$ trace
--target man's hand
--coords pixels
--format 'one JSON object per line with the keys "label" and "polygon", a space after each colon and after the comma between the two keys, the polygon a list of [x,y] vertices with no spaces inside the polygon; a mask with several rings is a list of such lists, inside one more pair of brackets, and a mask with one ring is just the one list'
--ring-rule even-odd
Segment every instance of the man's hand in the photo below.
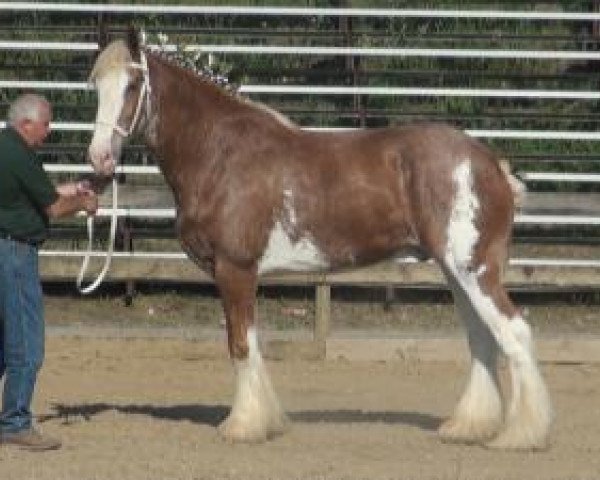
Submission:
{"label": "man's hand", "polygon": [[92,215],[96,213],[98,206],[98,198],[94,191],[89,189],[84,185],[77,186],[77,184],[74,183],[70,184],[64,184],[56,188],[59,195],[57,200],[45,210],[50,218],[59,218],[71,215],[83,210]]}
{"label": "man's hand", "polygon": [[98,198],[94,191],[90,189],[82,190],[78,195],[82,200],[83,204],[83,208],[88,215],[94,215],[98,208]]}
{"label": "man's hand", "polygon": [[94,194],[90,180],[80,180],[82,181],[74,182],[64,183],[57,186],[56,189],[59,194],[65,196],[75,196],[79,194]]}
{"label": "man's hand", "polygon": [[94,195],[95,197],[95,191],[93,188],[92,183],[88,180],[82,180],[76,183],[76,190],[77,194],[90,195]]}
{"label": "man's hand", "polygon": [[70,182],[68,183],[64,183],[56,186],[56,189],[60,196],[75,196],[77,193],[77,184],[74,182]]}

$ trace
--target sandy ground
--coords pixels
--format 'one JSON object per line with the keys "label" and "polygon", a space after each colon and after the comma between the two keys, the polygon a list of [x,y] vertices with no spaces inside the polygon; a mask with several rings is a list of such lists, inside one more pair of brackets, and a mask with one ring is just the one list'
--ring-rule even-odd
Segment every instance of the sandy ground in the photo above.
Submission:
{"label": "sandy ground", "polygon": [[231,445],[220,439],[214,426],[227,414],[233,388],[232,368],[220,342],[193,341],[181,339],[130,339],[104,340],[91,338],[53,337],[48,339],[46,363],[41,375],[35,405],[41,430],[64,440],[62,450],[35,454],[8,447],[0,447],[0,476],[1,480],[123,479],[440,479],[598,479],[600,473],[600,365],[544,365],[544,369],[558,414],[548,450],[540,452],[498,452],[479,447],[441,444],[434,431],[442,419],[451,412],[464,381],[466,365],[450,363],[421,363],[413,361],[368,362],[288,360],[268,362],[275,386],[294,423],[290,433],[261,445]]}

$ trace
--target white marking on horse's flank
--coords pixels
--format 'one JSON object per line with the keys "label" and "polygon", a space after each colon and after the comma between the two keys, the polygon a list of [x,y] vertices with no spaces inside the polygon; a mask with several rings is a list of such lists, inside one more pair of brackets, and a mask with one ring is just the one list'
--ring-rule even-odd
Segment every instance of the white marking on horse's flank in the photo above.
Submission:
{"label": "white marking on horse's flank", "polygon": [[281,219],[276,222],[270,234],[266,248],[259,262],[258,269],[259,274],[278,271],[311,271],[327,269],[329,264],[325,256],[307,234],[296,240],[292,240],[289,232],[294,232],[297,228],[298,220],[294,204],[294,195],[292,189],[287,188],[283,191],[282,210]]}
{"label": "white marking on horse's flank", "polygon": [[306,235],[294,241],[288,232],[296,230],[298,219],[294,205],[294,192],[290,189],[284,189],[283,194],[283,209],[281,220],[276,222],[269,236],[267,246],[258,264],[258,271],[259,275],[266,273],[279,271],[296,272],[305,272],[325,270],[330,266],[323,252],[315,245],[310,236]]}
{"label": "white marking on horse's flank", "polygon": [[297,222],[297,218],[296,213],[293,202],[293,193],[291,189],[286,189],[283,193],[283,200],[284,216],[287,220],[292,226],[296,226]]}
{"label": "white marking on horse's flank", "polygon": [[474,247],[479,237],[479,233],[475,225],[476,212],[479,208],[479,201],[473,189],[473,181],[471,171],[470,162],[467,158],[455,168],[452,176],[456,187],[456,191],[450,216],[447,227],[447,235],[446,256],[450,255],[456,265],[462,268],[469,268]]}
{"label": "white marking on horse's flank", "polygon": [[271,232],[266,249],[259,262],[258,269],[259,274],[278,271],[316,271],[327,269],[329,264],[323,252],[315,245],[311,239],[307,237],[303,237],[296,241],[292,241],[281,222],[278,221]]}

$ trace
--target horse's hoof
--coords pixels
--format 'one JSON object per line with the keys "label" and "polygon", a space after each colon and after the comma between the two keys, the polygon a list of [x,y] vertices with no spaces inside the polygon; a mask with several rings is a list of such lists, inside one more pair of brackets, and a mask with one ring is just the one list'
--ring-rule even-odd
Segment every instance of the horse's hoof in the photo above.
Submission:
{"label": "horse's hoof", "polygon": [[497,421],[481,421],[476,423],[472,421],[459,421],[454,418],[450,418],[442,423],[438,430],[438,434],[443,442],[449,443],[476,444],[482,443],[491,439],[497,432],[499,425]]}
{"label": "horse's hoof", "polygon": [[267,440],[267,434],[264,428],[260,428],[257,426],[249,426],[239,419],[228,417],[218,427],[218,431],[224,440],[231,443],[260,443]]}
{"label": "horse's hoof", "polygon": [[238,418],[227,417],[218,427],[218,432],[227,442],[234,443],[261,443],[283,434],[289,429],[289,424],[285,417],[271,425],[267,427],[249,424]]}
{"label": "horse's hoof", "polygon": [[221,437],[228,443],[261,443],[267,440],[266,434],[264,432],[254,431],[250,431],[246,428],[243,428],[239,425],[232,425],[229,421],[228,423],[219,425],[218,430]]}
{"label": "horse's hoof", "polygon": [[542,451],[548,449],[547,439],[524,429],[514,428],[501,431],[498,436],[485,443],[485,447],[493,449],[532,451]]}

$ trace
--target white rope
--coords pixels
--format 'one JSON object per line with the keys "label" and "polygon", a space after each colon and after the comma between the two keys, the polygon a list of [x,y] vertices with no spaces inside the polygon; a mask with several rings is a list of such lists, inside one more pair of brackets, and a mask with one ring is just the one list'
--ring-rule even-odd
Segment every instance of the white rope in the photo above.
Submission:
{"label": "white rope", "polygon": [[104,265],[102,269],[95,280],[87,286],[83,287],[83,281],[88,269],[89,264],[92,253],[94,230],[94,216],[89,214],[87,218],[88,240],[88,247],[85,254],[80,271],[76,280],[76,285],[79,292],[84,295],[93,292],[101,284],[109,270],[113,254],[116,235],[116,230],[118,215],[118,183],[115,175],[113,176],[112,185],[112,210],[109,236]]}

